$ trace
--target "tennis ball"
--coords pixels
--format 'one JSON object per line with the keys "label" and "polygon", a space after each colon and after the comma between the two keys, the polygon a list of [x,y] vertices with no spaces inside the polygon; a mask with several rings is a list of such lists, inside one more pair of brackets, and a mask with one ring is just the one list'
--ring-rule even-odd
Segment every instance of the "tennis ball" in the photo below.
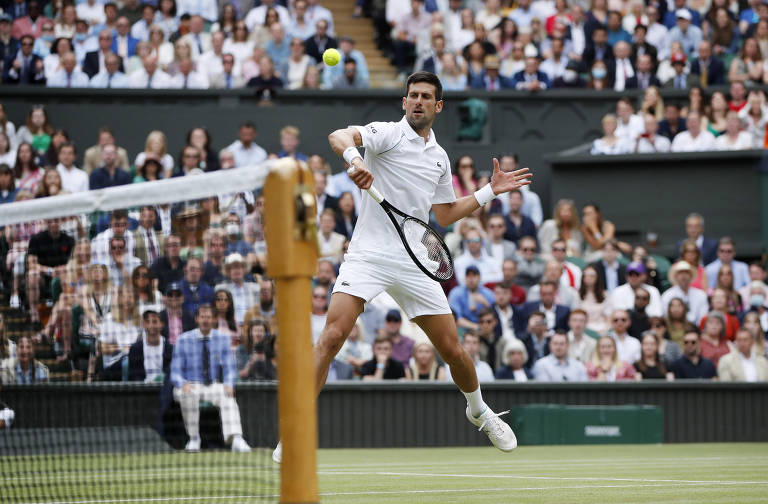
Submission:
{"label": "tennis ball", "polygon": [[328,48],[330,49],[325,50],[323,54],[323,60],[327,65],[331,66],[335,66],[340,62],[341,58],[341,54],[337,49],[333,48]]}

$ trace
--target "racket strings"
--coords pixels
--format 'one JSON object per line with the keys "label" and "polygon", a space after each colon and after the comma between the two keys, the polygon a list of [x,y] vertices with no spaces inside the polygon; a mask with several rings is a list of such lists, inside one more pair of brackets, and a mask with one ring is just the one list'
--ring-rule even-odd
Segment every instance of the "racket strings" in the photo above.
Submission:
{"label": "racket strings", "polygon": [[450,256],[443,243],[441,238],[430,228],[420,221],[412,218],[406,218],[402,224],[402,229],[408,246],[415,256],[417,261],[433,275],[443,281],[450,279],[453,274],[453,266]]}

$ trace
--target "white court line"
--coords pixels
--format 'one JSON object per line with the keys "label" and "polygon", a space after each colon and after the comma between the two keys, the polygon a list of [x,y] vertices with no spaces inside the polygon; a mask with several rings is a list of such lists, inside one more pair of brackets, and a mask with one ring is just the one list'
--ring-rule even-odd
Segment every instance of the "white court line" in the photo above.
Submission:
{"label": "white court line", "polygon": [[[400,495],[417,494],[435,494],[458,493],[491,492],[524,491],[530,491],[534,492],[560,490],[606,489],[653,488],[664,488],[681,484],[679,482],[674,484],[636,484],[614,485],[590,485],[534,487],[479,488],[461,489],[441,489],[419,490],[348,492],[323,492],[318,495],[321,497],[348,496]],[[231,496],[187,497],[150,498],[90,500],[68,501],[51,501],[22,503],[26,504],[112,504],[142,502],[195,501],[202,501],[244,499],[278,498],[278,495],[261,496],[259,497],[243,495]],[[703,486],[695,482],[681,482],[685,486]]]}
{"label": "white court line", "polygon": [[321,471],[319,475],[395,476],[414,477],[455,478],[478,479],[526,479],[533,480],[578,481],[606,481],[648,483],[661,483],[707,485],[768,485],[768,481],[729,481],[707,480],[686,480],[664,479],[630,478],[595,477],[573,477],[539,476],[510,475],[490,474],[481,475],[475,474],[418,473],[382,472],[355,472],[339,471],[335,472]]}

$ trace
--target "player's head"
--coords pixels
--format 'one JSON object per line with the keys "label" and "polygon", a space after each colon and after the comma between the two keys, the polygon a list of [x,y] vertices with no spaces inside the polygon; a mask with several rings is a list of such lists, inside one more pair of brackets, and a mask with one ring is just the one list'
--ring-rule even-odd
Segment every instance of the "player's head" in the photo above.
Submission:
{"label": "player's head", "polygon": [[441,112],[443,106],[442,95],[442,86],[438,77],[432,72],[419,71],[410,75],[406,83],[406,95],[403,99],[403,109],[406,113],[406,119],[413,129],[417,131],[430,128],[437,114]]}

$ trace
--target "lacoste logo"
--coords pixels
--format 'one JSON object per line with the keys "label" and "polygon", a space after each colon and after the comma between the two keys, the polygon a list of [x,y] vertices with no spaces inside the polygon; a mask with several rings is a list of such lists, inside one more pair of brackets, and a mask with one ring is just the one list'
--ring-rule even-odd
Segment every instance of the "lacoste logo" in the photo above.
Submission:
{"label": "lacoste logo", "polygon": [[346,281],[342,281],[341,284],[343,286],[350,286],[350,284]]}

